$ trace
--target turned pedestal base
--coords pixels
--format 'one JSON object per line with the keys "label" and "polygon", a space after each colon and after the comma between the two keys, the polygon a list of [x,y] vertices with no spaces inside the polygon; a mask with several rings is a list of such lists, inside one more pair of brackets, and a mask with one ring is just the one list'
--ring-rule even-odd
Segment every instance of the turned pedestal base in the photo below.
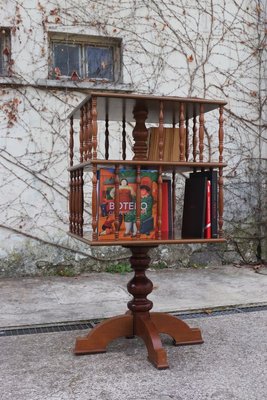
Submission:
{"label": "turned pedestal base", "polygon": [[151,301],[147,299],[147,295],[152,291],[153,287],[152,282],[145,276],[145,271],[149,264],[150,259],[147,254],[149,247],[131,247],[133,256],[129,259],[135,274],[127,286],[129,293],[133,294],[133,299],[128,304],[129,311],[124,315],[117,316],[104,321],[98,325],[85,337],[77,338],[74,353],[77,354],[89,354],[106,352],[108,344],[112,341],[120,337],[128,337],[138,336],[143,339],[147,349],[148,355],[148,359],[159,369],[164,369],[168,368],[167,355],[160,338],[160,333],[169,334],[173,339],[174,346],[182,345],[199,344],[203,343],[200,330],[196,328],[191,328],[184,322],[168,314],[157,312],[150,312],[153,305]]}

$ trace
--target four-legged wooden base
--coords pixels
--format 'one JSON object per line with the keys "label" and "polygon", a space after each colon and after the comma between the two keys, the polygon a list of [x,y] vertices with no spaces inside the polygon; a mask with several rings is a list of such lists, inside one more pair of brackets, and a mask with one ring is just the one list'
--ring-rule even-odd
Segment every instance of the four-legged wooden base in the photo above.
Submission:
{"label": "four-legged wooden base", "polygon": [[133,300],[128,303],[129,311],[124,315],[117,316],[104,321],[98,325],[85,337],[77,338],[74,354],[89,354],[106,352],[107,347],[110,342],[120,337],[129,337],[138,336],[142,338],[147,348],[148,354],[148,359],[159,369],[164,369],[168,368],[167,355],[160,338],[160,333],[164,333],[170,335],[173,339],[175,345],[182,345],[199,344],[203,343],[200,330],[196,328],[191,328],[184,322],[175,317],[168,314],[157,312],[149,312],[153,305],[146,297],[152,290],[153,286],[151,281],[145,276],[145,269],[148,267],[150,259],[147,255],[149,248],[141,247],[131,247],[133,255],[130,260],[135,273],[134,277],[128,284],[128,290],[133,296]]}
{"label": "four-legged wooden base", "polygon": [[142,338],[146,345],[148,353],[148,359],[159,369],[164,369],[168,368],[168,364],[166,352],[162,345],[159,334],[164,333],[169,334],[173,339],[175,345],[186,345],[203,343],[200,330],[196,328],[191,328],[184,322],[171,315],[160,313],[150,313],[139,313],[136,315],[126,314],[111,318],[99,324],[85,337],[81,338],[77,338],[74,352],[77,354],[89,354],[106,352],[108,344],[113,340],[120,337],[127,337],[138,336]]}

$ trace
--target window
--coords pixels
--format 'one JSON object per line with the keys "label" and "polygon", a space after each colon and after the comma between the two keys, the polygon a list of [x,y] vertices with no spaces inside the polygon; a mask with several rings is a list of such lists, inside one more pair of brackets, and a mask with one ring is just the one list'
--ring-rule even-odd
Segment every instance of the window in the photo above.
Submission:
{"label": "window", "polygon": [[4,76],[8,75],[10,63],[11,48],[10,47],[10,30],[7,28],[0,27],[0,76]]}
{"label": "window", "polygon": [[56,34],[51,34],[50,40],[51,44],[51,62],[52,66],[50,76],[57,79],[64,78],[70,78],[74,80],[79,79],[115,81],[120,81],[121,75],[121,39],[88,36],[59,34]]}

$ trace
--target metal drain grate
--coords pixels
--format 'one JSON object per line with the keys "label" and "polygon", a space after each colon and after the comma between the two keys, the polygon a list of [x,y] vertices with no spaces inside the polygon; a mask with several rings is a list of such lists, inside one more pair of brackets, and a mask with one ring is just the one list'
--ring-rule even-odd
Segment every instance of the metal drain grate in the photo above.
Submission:
{"label": "metal drain grate", "polygon": [[21,328],[20,327],[16,328],[10,328],[12,329],[6,328],[0,331],[0,337],[13,336],[33,334],[48,333],[56,333],[69,331],[89,329],[93,328],[99,321],[87,321],[89,322],[76,323],[78,322],[64,324],[60,324],[50,325],[25,327]]}
{"label": "metal drain grate", "polygon": [[[88,321],[75,322],[56,324],[52,324],[40,326],[21,327],[15,328],[4,328],[0,329],[0,337],[14,336],[23,335],[35,334],[48,333],[56,333],[70,331],[91,329],[98,324],[101,320],[90,320]],[[189,319],[210,317],[243,313],[263,311],[267,311],[267,305],[258,305],[256,306],[241,306],[232,308],[224,309],[208,309],[204,311],[195,312],[181,313],[172,312],[171,314],[182,319]]]}
{"label": "metal drain grate", "polygon": [[242,306],[225,309],[207,309],[204,311],[195,312],[189,313],[173,313],[171,314],[182,319],[190,319],[207,317],[211,317],[225,315],[229,315],[233,314],[263,311],[267,311],[267,305],[259,305],[255,306],[246,306],[248,307]]}

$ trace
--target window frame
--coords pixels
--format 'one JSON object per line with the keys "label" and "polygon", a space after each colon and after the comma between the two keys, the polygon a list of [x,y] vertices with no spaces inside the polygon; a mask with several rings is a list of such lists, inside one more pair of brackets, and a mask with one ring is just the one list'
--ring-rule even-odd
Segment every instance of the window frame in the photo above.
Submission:
{"label": "window frame", "polygon": [[[122,41],[120,38],[106,37],[102,36],[84,35],[54,32],[49,32],[49,78],[55,78],[54,47],[57,44],[75,45],[80,46],[80,71],[78,73],[81,81],[101,82],[105,81],[109,83],[122,83],[122,57],[121,53]],[[93,78],[88,75],[88,68],[87,47],[112,48],[113,58],[113,79],[101,78]],[[64,79],[71,80],[71,76],[62,75],[56,79]]]}
{"label": "window frame", "polygon": [[[0,26],[0,52],[1,64],[2,72],[0,68],[0,75],[1,77],[5,77],[10,76],[10,72],[11,54],[11,35],[10,28],[2,26]],[[8,50],[8,55],[4,54],[4,50],[7,48]]]}

